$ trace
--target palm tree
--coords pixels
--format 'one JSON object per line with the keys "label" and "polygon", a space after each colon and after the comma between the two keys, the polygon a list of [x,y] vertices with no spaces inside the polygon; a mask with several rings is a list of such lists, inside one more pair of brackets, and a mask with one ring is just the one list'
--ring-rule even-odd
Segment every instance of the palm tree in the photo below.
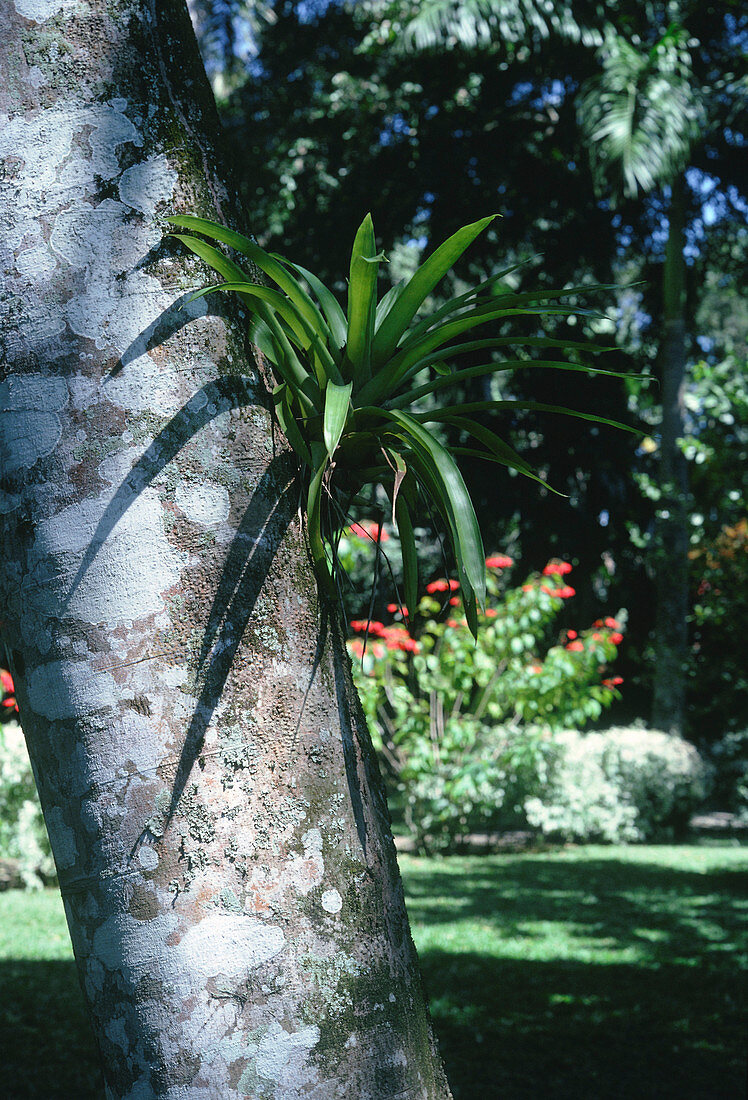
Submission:
{"label": "palm tree", "polygon": [[663,268],[663,323],[659,352],[662,410],[660,433],[661,505],[658,514],[658,535],[654,558],[656,587],[655,644],[652,720],[655,727],[682,734],[684,729],[687,648],[688,578],[688,501],[686,460],[678,444],[684,433],[684,392],[686,372],[685,255],[686,184],[683,173],[705,121],[705,101],[695,81],[686,31],[674,23],[647,49],[631,43],[609,26],[601,52],[601,73],[584,84],[578,97],[578,123],[590,142],[590,158],[600,194],[608,192],[614,202],[663,189],[669,193],[668,229]]}
{"label": "palm tree", "polygon": [[[614,204],[659,192],[668,204],[667,237],[663,267],[663,314],[659,358],[661,377],[660,473],[662,493],[655,564],[657,588],[653,725],[682,733],[684,723],[687,644],[687,467],[677,442],[683,434],[683,395],[686,361],[685,278],[686,167],[714,109],[714,95],[696,79],[688,33],[679,23],[657,28],[653,10],[640,4],[621,12],[603,3],[589,7],[583,16],[565,0],[542,6],[531,0],[424,0],[416,10],[403,3],[393,5],[411,16],[405,23],[404,42],[411,48],[432,48],[440,43],[471,48],[523,40],[535,44],[554,35],[598,47],[599,73],[581,86],[577,101],[578,124],[589,145],[590,162],[599,195]],[[724,74],[719,91],[722,100],[745,98],[745,85]],[[607,18],[629,28],[643,20],[647,33],[627,38]],[[648,46],[643,40],[647,34],[655,40]]]}

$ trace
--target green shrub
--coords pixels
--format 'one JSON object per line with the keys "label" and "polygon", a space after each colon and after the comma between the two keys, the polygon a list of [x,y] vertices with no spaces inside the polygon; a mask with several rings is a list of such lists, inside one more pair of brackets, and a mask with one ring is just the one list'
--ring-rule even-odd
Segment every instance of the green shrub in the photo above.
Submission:
{"label": "green shrub", "polygon": [[467,833],[515,826],[523,819],[525,799],[538,790],[545,777],[552,730],[597,718],[616,695],[620,677],[602,678],[623,637],[617,620],[609,618],[584,631],[560,630],[553,623],[575,593],[565,579],[572,566],[566,562],[553,562],[518,586],[506,586],[505,578],[515,563],[503,554],[486,558],[488,598],[476,641],[465,623],[459,582],[451,578],[432,581],[411,617],[413,633],[407,628],[404,610],[391,603],[387,610],[393,621],[355,620],[350,624],[358,636],[349,641],[356,681],[372,734],[407,822],[420,848],[450,848]]}
{"label": "green shrub", "polygon": [[547,835],[569,840],[619,842],[652,840],[681,835],[691,815],[705,798],[709,782],[709,770],[694,747],[682,738],[644,728],[613,728],[606,731],[586,734],[571,729],[556,735],[548,761],[547,778],[537,793],[527,799],[525,805],[528,821]]}
{"label": "green shrub", "polygon": [[16,721],[0,725],[0,858],[17,861],[22,880],[27,888],[38,888],[53,879],[55,874],[54,864],[22,731]]}

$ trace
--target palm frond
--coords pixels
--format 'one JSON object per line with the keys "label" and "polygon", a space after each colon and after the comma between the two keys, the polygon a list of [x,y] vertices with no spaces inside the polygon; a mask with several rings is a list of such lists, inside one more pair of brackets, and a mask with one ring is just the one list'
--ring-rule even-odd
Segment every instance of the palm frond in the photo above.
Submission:
{"label": "palm frond", "polygon": [[403,42],[407,49],[423,50],[459,46],[469,49],[490,46],[498,41],[513,43],[556,35],[588,45],[599,45],[603,39],[597,28],[580,23],[575,16],[572,4],[563,0],[547,3],[542,0],[421,0],[415,13],[406,26]]}
{"label": "palm frond", "polygon": [[579,124],[590,143],[591,161],[598,191],[603,192],[609,188],[628,197],[650,191],[658,185],[669,181],[686,166],[691,148],[699,136],[704,116],[702,97],[695,81],[685,30],[675,25],[648,51],[640,50],[609,27],[600,53],[602,68],[600,74],[585,83],[578,96],[577,109]]}

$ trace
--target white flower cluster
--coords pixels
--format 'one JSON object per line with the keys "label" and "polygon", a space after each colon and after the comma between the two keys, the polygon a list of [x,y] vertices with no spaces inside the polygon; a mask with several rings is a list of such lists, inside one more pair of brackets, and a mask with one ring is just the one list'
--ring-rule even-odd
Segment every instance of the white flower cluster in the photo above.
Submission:
{"label": "white flower cluster", "polygon": [[709,783],[709,770],[693,746],[681,738],[658,731],[636,728],[617,727],[605,731],[586,734],[575,731],[565,731],[554,738],[555,751],[549,765],[545,789],[524,801],[528,822],[546,834],[573,840],[597,840],[611,842],[641,841],[678,833],[686,826],[691,815],[705,797]]}
{"label": "white flower cluster", "polygon": [[0,725],[0,857],[17,862],[20,876],[26,888],[38,888],[55,875],[55,869],[22,731],[16,722]]}

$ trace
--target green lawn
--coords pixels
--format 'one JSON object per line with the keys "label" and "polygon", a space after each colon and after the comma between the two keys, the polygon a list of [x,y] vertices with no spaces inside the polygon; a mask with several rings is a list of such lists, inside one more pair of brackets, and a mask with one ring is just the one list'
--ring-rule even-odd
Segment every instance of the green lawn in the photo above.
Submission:
{"label": "green lawn", "polygon": [[433,1017],[456,1100],[543,1098],[578,1100],[665,1100],[743,1100],[746,1076],[745,966],[748,952],[748,849],[723,847],[581,848],[553,854],[401,860],[410,915]]}
{"label": "green lawn", "polygon": [[[542,854],[401,859],[411,919],[435,1023],[456,1100],[513,1100],[517,1098],[742,1100],[745,1088],[744,975],[748,942],[748,848],[690,847],[582,848]],[[0,1093],[9,1100],[100,1100],[102,1094],[93,1045],[82,1007],[59,898],[49,890],[42,894],[0,893],[0,1064],[4,1073]]]}

